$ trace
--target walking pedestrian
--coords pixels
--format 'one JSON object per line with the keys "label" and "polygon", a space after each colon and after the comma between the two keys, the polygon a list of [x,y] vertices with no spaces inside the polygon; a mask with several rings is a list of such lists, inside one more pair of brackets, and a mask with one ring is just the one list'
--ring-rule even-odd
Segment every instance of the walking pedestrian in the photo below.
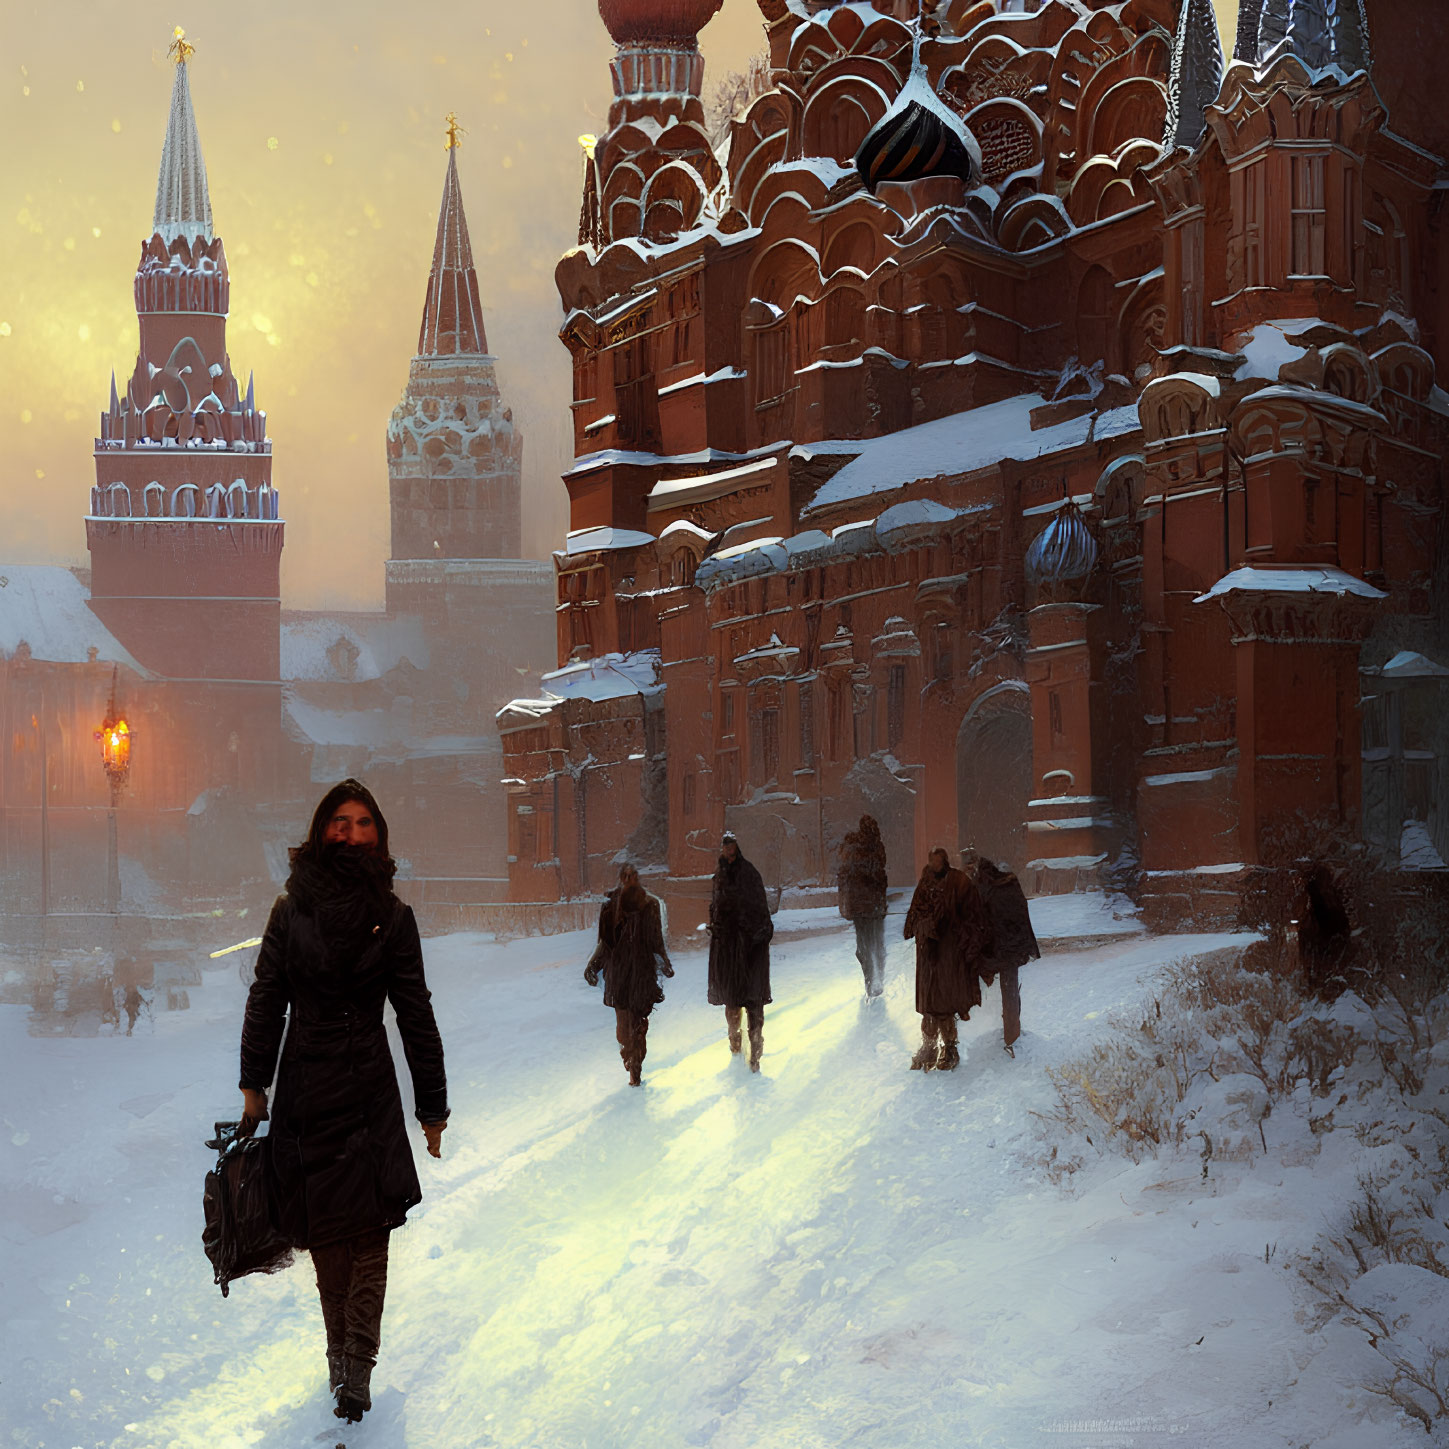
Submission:
{"label": "walking pedestrian", "polygon": [[971,1009],[981,1004],[980,982],[975,968],[987,934],[984,911],[975,887],[965,872],[951,867],[944,848],[933,848],[913,895],[904,926],[904,936],[916,942],[916,1009],[922,1016],[922,1041],[910,1064],[913,1070],[952,1070],[960,1063],[956,1019],[967,1020]]}
{"label": "walking pedestrian", "polygon": [[713,881],[708,924],[710,936],[708,1002],[725,1008],[730,1052],[738,1055],[742,1049],[740,1014],[744,1011],[748,1027],[750,1071],[758,1073],[763,1047],[763,1007],[770,1003],[769,944],[774,934],[765,889],[759,871],[742,855],[733,832],[726,831],[722,839],[721,853]]}
{"label": "walking pedestrian", "polygon": [[1027,899],[1016,875],[987,857],[969,849],[962,852],[963,866],[973,878],[983,901],[989,923],[989,942],[980,964],[981,980],[988,988],[999,974],[1001,982],[1004,1047],[1009,1056],[1015,1057],[1014,1047],[1021,1034],[1021,1004],[1019,970],[1027,961],[1039,959],[1040,951],[1031,923]]}
{"label": "walking pedestrian", "polygon": [[411,1074],[417,1115],[431,1155],[437,1158],[449,1114],[442,1047],[427,986],[415,914],[395,896],[386,820],[366,786],[351,778],[330,789],[318,805],[305,842],[291,852],[291,874],[267,922],[246,1007],[240,1053],[245,1132],[268,1117],[266,1088],[276,1070],[276,1111],[269,1134],[279,1216],[292,1245],[311,1251],[326,1332],[328,1373],[337,1416],[355,1423],[371,1405],[370,1378],[380,1343],[389,1236],[422,1197],[383,1019],[384,1000],[392,1003]]}
{"label": "walking pedestrian", "polygon": [[876,998],[882,993],[885,961],[884,925],[887,907],[887,877],[885,848],[877,822],[870,815],[862,815],[857,830],[847,833],[842,844],[837,878],[839,910],[842,916],[855,925],[857,959],[862,969],[867,997]]}
{"label": "walking pedestrian", "polygon": [[604,977],[604,1005],[615,1010],[617,1039],[631,1087],[641,1085],[650,1013],[664,998],[658,975],[674,976],[664,939],[660,901],[642,888],[636,867],[626,864],[620,870],[618,885],[601,905],[597,944],[584,973],[589,986],[597,986],[601,971]]}
{"label": "walking pedestrian", "polygon": [[124,999],[124,1008],[127,1018],[126,1036],[131,1036],[143,1004],[143,999],[136,983],[129,983],[126,989]]}

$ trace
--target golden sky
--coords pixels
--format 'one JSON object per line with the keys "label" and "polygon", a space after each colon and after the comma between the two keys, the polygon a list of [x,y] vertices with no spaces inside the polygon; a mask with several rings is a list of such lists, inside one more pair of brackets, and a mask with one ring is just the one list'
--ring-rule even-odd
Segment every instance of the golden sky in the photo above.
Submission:
{"label": "golden sky", "polygon": [[[524,551],[544,558],[567,529],[567,498],[558,477],[571,456],[570,381],[553,272],[558,256],[575,241],[580,193],[579,134],[605,129],[612,48],[592,0],[442,0],[407,8],[391,0],[251,0],[244,6],[194,0],[6,0],[0,11],[0,134],[7,138],[0,174],[0,562],[86,563],[83,519],[94,474],[93,441],[113,370],[122,378],[133,368],[138,337],[130,281],[149,230],[173,73],[164,51],[178,23],[197,47],[190,78],[217,231],[225,241],[232,279],[228,347],[239,380],[255,371],[258,406],[266,408],[287,535],[283,569],[284,607],[379,607],[389,542],[384,431],[415,349],[445,167],[444,114],[454,109],[467,131],[458,161],[490,340],[503,391],[525,433]],[[728,0],[700,38],[707,64],[705,94],[764,45],[756,0]],[[1235,0],[1215,0],[1223,33],[1230,37]]]}

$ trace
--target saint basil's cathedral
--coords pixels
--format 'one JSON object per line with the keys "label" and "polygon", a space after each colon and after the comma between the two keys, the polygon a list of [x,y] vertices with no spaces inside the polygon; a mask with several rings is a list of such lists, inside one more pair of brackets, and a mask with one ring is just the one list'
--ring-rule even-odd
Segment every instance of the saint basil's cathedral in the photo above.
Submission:
{"label": "saint basil's cathedral", "polygon": [[1224,53],[1210,0],[760,0],[769,64],[724,126],[705,112],[697,37],[721,0],[598,0],[615,49],[608,125],[586,161],[578,241],[556,268],[574,374],[571,529],[557,557],[557,671],[501,711],[513,899],[571,898],[608,889],[626,857],[661,881],[676,932],[701,921],[723,828],[773,884],[830,886],[839,839],[864,810],[881,820],[895,884],[909,883],[931,846],[972,846],[1011,863],[1035,893],[1123,889],[1153,924],[1233,922],[1264,880],[1324,853],[1366,851],[1390,871],[1441,870],[1449,856],[1449,676],[1443,496],[1449,405],[1437,368],[1449,340],[1449,280],[1443,236],[1449,139],[1431,60],[1446,21],[1385,0],[1242,0],[1231,54]]}

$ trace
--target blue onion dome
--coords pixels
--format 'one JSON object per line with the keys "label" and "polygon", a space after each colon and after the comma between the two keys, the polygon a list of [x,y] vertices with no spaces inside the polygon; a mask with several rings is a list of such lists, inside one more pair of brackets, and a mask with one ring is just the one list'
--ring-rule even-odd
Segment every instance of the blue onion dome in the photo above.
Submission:
{"label": "blue onion dome", "polygon": [[1024,573],[1028,585],[1041,593],[1053,593],[1060,588],[1081,584],[1091,575],[1099,556],[1099,548],[1077,506],[1069,500],[1030,545],[1024,557]]}
{"label": "blue onion dome", "polygon": [[873,194],[882,182],[904,183],[935,176],[958,176],[969,190],[978,184],[983,170],[980,146],[960,118],[941,100],[930,83],[919,58],[920,36],[915,41],[911,74],[890,108],[867,134],[853,160],[865,187]]}

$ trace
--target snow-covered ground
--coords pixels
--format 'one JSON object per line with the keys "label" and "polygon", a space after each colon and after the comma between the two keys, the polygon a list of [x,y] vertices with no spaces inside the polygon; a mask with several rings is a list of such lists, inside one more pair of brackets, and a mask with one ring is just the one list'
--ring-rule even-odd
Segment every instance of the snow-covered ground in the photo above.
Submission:
{"label": "snow-covered ground", "polygon": [[704,955],[685,951],[650,1034],[643,1091],[627,1087],[608,1013],[580,978],[590,941],[582,934],[496,944],[475,935],[429,941],[427,960],[447,1053],[454,1114],[439,1163],[416,1148],[426,1201],[395,1238],[374,1413],[345,1434],[327,1404],[320,1315],[306,1258],[282,1276],[242,1280],[223,1301],[200,1248],[200,1193],[212,1120],[236,1115],[236,1046],[244,991],[234,969],[210,974],[187,1012],[164,1015],[134,1038],[31,1039],[22,1008],[0,1008],[5,1087],[0,1138],[0,1444],[39,1449],[346,1445],[377,1449],[712,1447],[716,1449],[1188,1446],[1234,1449],[1422,1445],[1425,1436],[1359,1387],[1374,1365],[1361,1336],[1337,1324],[1311,1334],[1296,1316],[1304,1291],[1286,1262],[1309,1247],[1355,1179],[1352,1141],[1302,1152],[1292,1122],[1268,1118],[1267,1155],[1203,1175],[1197,1156],[1092,1159],[1060,1187],[1042,1169],[1041,1118],[1055,1098],[1045,1071],[1092,1046],[1112,1012],[1134,1009],[1165,962],[1232,938],[1143,938],[1050,956],[1022,971],[1026,1033],[1014,1061],[1001,1051],[998,992],[962,1031],[963,1066],[949,1075],[907,1071],[917,1029],[908,943],[892,939],[886,997],[866,1007],[846,930],[781,944],[759,1077],[727,1055],[720,1012],[704,1004]]}

